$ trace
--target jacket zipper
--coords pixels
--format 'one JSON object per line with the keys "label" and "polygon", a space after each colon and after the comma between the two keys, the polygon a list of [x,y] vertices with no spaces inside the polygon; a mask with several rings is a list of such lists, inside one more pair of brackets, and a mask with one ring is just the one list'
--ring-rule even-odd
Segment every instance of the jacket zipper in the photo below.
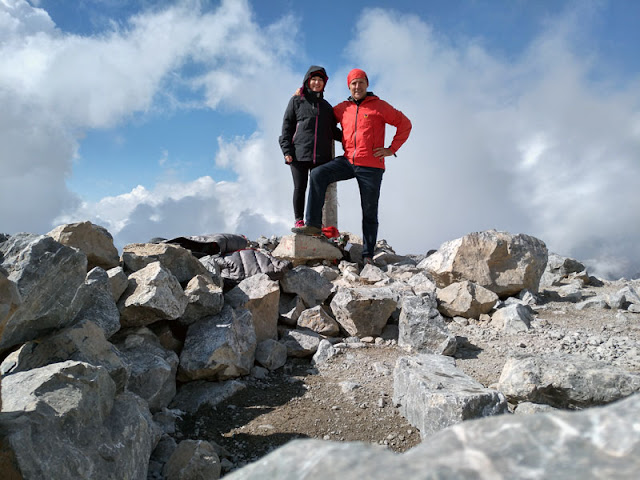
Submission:
{"label": "jacket zipper", "polygon": [[359,104],[356,104],[356,118],[354,128],[354,149],[352,159],[352,164],[355,165],[355,159],[357,148],[357,132],[358,122],[359,108]]}
{"label": "jacket zipper", "polygon": [[315,128],[314,135],[314,141],[313,160],[314,165],[316,162],[316,158],[317,138],[318,123],[319,117],[319,103],[316,110]]}

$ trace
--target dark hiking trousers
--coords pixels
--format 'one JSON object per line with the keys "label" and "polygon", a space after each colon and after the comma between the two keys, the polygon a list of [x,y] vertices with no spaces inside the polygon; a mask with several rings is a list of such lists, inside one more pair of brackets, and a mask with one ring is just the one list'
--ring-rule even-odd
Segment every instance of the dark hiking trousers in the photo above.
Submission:
{"label": "dark hiking trousers", "polygon": [[304,219],[305,200],[309,174],[310,169],[315,166],[312,162],[304,162],[292,161],[290,165],[294,185],[293,198],[293,206],[295,221]]}
{"label": "dark hiking trousers", "polygon": [[362,211],[363,257],[373,257],[375,245],[377,240],[378,224],[378,206],[380,191],[384,170],[379,168],[358,166],[353,165],[343,156],[339,156],[328,163],[317,167],[312,170],[310,175],[308,200],[306,214],[306,224],[317,227],[322,228],[322,210],[324,203],[326,190],[329,184],[340,181],[356,178],[359,187]]}

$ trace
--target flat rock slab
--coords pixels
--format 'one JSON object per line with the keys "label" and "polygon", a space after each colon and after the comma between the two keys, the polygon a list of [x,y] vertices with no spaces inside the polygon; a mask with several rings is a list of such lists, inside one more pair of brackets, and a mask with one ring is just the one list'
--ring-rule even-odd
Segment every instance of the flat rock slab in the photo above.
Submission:
{"label": "flat rock slab", "polygon": [[393,399],[395,404],[399,404],[401,413],[410,423],[418,428],[423,439],[443,429],[466,420],[500,414],[508,412],[506,399],[502,393],[489,389],[457,369],[453,359],[445,356],[428,354],[420,354],[415,356],[398,358],[394,371],[394,390]]}
{"label": "flat rock slab", "polygon": [[497,388],[506,395],[511,403],[530,402],[550,405],[557,408],[583,408],[606,404],[630,395],[640,390],[640,374],[625,371],[618,367],[576,355],[558,354],[547,354],[543,356],[521,356],[508,359],[501,374]]}
{"label": "flat rock slab", "polygon": [[278,246],[273,252],[273,256],[282,259],[288,260],[292,262],[294,266],[305,264],[309,261],[314,260],[339,260],[343,258],[342,251],[323,237],[315,237],[304,235],[289,235],[282,237]]}

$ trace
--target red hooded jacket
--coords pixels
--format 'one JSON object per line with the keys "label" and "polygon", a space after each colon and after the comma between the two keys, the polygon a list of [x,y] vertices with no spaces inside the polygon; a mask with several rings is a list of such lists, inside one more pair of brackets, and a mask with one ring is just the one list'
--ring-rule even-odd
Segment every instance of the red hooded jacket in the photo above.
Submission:
{"label": "red hooded jacket", "polygon": [[385,125],[389,124],[395,126],[397,130],[392,142],[389,147],[394,153],[402,146],[409,136],[412,126],[411,122],[403,113],[370,92],[366,96],[359,105],[352,99],[342,102],[334,107],[334,112],[337,120],[341,125],[343,133],[342,142],[346,158],[354,165],[385,169],[384,157],[374,157],[374,149],[385,146]]}

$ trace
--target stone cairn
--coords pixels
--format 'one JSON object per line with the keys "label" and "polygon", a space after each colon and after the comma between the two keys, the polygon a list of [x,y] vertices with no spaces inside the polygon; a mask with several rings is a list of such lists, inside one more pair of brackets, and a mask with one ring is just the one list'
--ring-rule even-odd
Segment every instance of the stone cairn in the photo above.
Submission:
{"label": "stone cairn", "polygon": [[481,320],[495,332],[526,332],[536,321],[534,309],[541,287],[554,287],[557,295],[584,308],[606,308],[637,316],[640,311],[640,297],[632,281],[610,296],[582,299],[581,286],[602,282],[588,275],[581,262],[548,253],[545,243],[531,236],[493,231],[478,232],[447,242],[430,255],[400,256],[381,240],[372,266],[359,267],[361,244],[353,234],[343,250],[322,239],[292,236],[258,241],[258,246],[295,265],[278,281],[264,274],[252,275],[226,291],[215,263],[195,258],[190,251],[176,245],[146,243],[126,245],[120,256],[108,231],[89,222],[62,225],[46,235],[25,234],[0,235],[0,348],[1,356],[0,479],[215,479],[233,468],[228,451],[208,441],[173,439],[177,417],[206,405],[215,406],[244,388],[243,378],[282,368],[290,357],[309,357],[318,364],[358,342],[373,346],[393,344],[407,351],[395,365],[393,402],[408,421],[421,431],[422,443],[400,456],[370,444],[296,439],[254,463],[224,475],[230,479],[287,479],[336,478],[346,479],[503,478],[638,478],[640,459],[640,375],[607,361],[566,354],[520,356],[508,359],[498,383],[487,388],[456,368],[454,357],[458,340],[447,326],[452,319]]}

